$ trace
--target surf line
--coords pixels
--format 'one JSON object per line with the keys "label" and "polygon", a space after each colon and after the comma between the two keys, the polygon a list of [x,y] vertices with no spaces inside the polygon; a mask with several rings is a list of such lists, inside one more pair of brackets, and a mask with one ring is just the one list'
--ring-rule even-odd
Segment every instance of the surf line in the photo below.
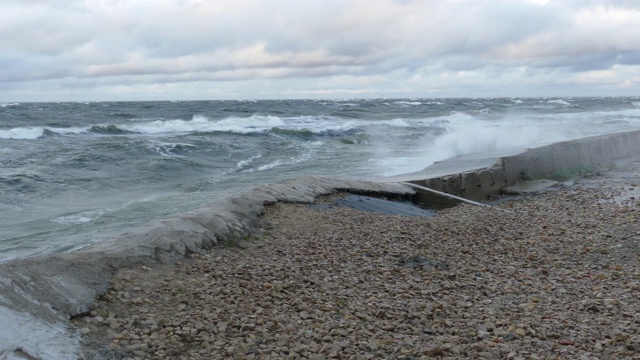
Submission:
{"label": "surf line", "polygon": [[433,193],[437,195],[455,200],[461,202],[476,206],[486,207],[492,209],[504,212],[512,213],[512,211],[505,209],[499,208],[486,204],[481,203],[450,194],[419,185],[413,183],[407,182],[400,182],[400,183],[414,188]]}

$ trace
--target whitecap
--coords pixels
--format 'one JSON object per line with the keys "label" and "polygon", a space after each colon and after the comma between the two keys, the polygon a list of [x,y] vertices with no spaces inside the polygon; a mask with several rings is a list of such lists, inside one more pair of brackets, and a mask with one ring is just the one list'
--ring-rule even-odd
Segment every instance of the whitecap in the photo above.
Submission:
{"label": "whitecap", "polygon": [[79,134],[86,133],[89,129],[90,128],[84,127],[79,127],[59,128],[53,128],[47,127],[46,130],[50,131],[57,134],[62,135],[75,134]]}
{"label": "whitecap", "polygon": [[298,164],[312,159],[316,151],[316,149],[325,145],[322,141],[315,141],[313,142],[305,143],[303,146],[304,148],[301,154],[295,157],[283,158],[278,159],[270,163],[257,167],[255,170],[253,169],[248,170],[247,172],[261,171],[269,170],[281,166]]}
{"label": "whitecap", "polygon": [[15,128],[7,130],[0,130],[0,139],[7,139],[28,140],[32,140],[40,138],[44,135],[44,127],[18,127],[20,128]]}
{"label": "whitecap", "polygon": [[133,124],[119,125],[123,130],[144,134],[149,134],[153,135],[158,134],[184,133],[199,132],[230,132],[246,134],[248,133],[265,132],[274,127],[284,125],[283,121],[279,117],[271,116],[253,116],[246,118],[228,118],[220,120],[213,120],[201,115],[196,115],[190,120],[183,120],[179,119],[171,120],[158,120],[150,122],[144,122]]}
{"label": "whitecap", "polygon": [[571,104],[568,102],[564,100],[550,100],[546,102],[548,103],[552,103],[566,106],[570,106]]}
{"label": "whitecap", "polygon": [[239,161],[236,165],[236,169],[238,170],[242,169],[247,166],[255,160],[259,159],[263,157],[262,153],[258,153],[257,155],[252,156],[247,159]]}
{"label": "whitecap", "polygon": [[153,142],[147,147],[152,151],[156,152],[162,156],[173,157],[185,157],[179,154],[181,152],[188,152],[198,147],[196,145],[185,143],[177,143],[157,142]]}
{"label": "whitecap", "polygon": [[109,211],[105,209],[98,209],[96,210],[92,210],[71,214],[60,216],[50,220],[61,225],[77,225],[93,221]]}
{"label": "whitecap", "polygon": [[423,104],[421,102],[413,101],[397,101],[393,103],[395,104],[406,105],[410,105],[414,106]]}
{"label": "whitecap", "polygon": [[380,123],[388,126],[395,127],[402,127],[402,128],[411,126],[407,121],[407,120],[400,118],[396,118],[396,119],[380,121]]}
{"label": "whitecap", "polygon": [[229,118],[217,121],[210,131],[220,131],[244,134],[255,133],[264,133],[275,127],[282,127],[285,125],[285,121],[281,118],[276,116],[263,116],[255,115],[247,118]]}

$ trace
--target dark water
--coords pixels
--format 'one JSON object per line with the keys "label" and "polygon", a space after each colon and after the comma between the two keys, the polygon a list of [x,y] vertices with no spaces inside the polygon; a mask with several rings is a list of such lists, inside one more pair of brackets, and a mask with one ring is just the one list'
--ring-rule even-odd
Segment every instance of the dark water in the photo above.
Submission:
{"label": "dark water", "polygon": [[194,209],[244,189],[303,175],[322,175],[365,178],[373,176],[392,175],[420,170],[436,161],[459,155],[517,146],[533,145],[640,128],[640,98],[552,98],[430,99],[220,101],[158,102],[26,103],[0,103],[0,261],[32,255],[73,250],[110,237],[147,222]]}

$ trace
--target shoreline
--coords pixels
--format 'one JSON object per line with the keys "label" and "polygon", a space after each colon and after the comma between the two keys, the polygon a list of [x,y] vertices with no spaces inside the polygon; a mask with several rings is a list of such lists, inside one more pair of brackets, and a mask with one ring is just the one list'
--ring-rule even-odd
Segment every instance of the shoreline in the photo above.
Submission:
{"label": "shoreline", "polygon": [[[213,248],[219,250],[222,243],[240,243],[242,238],[252,234],[259,228],[259,216],[267,205],[281,202],[298,203],[312,203],[317,196],[343,190],[367,194],[380,193],[401,196],[411,196],[416,193],[411,187],[390,183],[380,183],[323,178],[306,177],[279,184],[273,184],[249,191],[178,218],[166,219],[146,226],[137,231],[74,253],[29,259],[0,264],[3,274],[0,278],[0,315],[6,319],[13,319],[12,324],[24,324],[20,327],[3,329],[0,333],[3,345],[0,349],[0,359],[11,359],[20,357],[74,359],[88,351],[83,345],[79,330],[69,326],[68,318],[91,312],[97,298],[112,289],[112,277],[118,272],[143,266],[154,269],[159,263],[170,263],[190,254],[205,253]],[[481,211],[465,208],[465,212]]]}
{"label": "shoreline", "polygon": [[[173,265],[156,268],[140,267],[118,271],[111,288],[88,315],[73,320],[87,340],[131,359],[183,358],[188,359],[228,358],[243,359],[291,358],[324,359],[432,358],[603,358],[636,359],[640,357],[640,308],[636,302],[640,294],[640,245],[636,237],[640,230],[640,212],[635,194],[635,180],[618,169],[614,179],[603,175],[579,181],[574,186],[504,202],[497,209],[465,205],[443,210],[434,218],[399,216],[345,208],[317,209],[305,204],[278,203],[269,205],[261,220],[263,232],[254,238],[224,245],[212,253],[196,254]],[[640,173],[640,159],[627,164],[632,174]]]}

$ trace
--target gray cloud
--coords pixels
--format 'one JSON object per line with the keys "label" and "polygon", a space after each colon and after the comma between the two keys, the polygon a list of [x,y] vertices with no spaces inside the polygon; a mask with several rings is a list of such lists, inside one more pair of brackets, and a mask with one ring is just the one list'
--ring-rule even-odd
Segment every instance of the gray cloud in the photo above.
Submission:
{"label": "gray cloud", "polygon": [[143,1],[59,0],[55,1],[5,1],[0,4],[0,91],[11,100],[37,100],[39,90],[62,97],[134,98],[172,98],[214,96],[226,89],[229,95],[245,98],[267,96],[271,97],[378,95],[382,92],[402,96],[449,96],[456,93],[467,96],[493,95],[508,85],[517,96],[539,92],[561,88],[580,96],[588,83],[592,92],[605,90],[633,94],[640,90],[640,80],[627,75],[640,70],[640,3],[633,1],[575,1],[547,2],[539,0],[503,1],[475,0],[441,1],[411,1],[319,0],[297,1],[222,0],[213,2],[193,0],[167,0]]}

